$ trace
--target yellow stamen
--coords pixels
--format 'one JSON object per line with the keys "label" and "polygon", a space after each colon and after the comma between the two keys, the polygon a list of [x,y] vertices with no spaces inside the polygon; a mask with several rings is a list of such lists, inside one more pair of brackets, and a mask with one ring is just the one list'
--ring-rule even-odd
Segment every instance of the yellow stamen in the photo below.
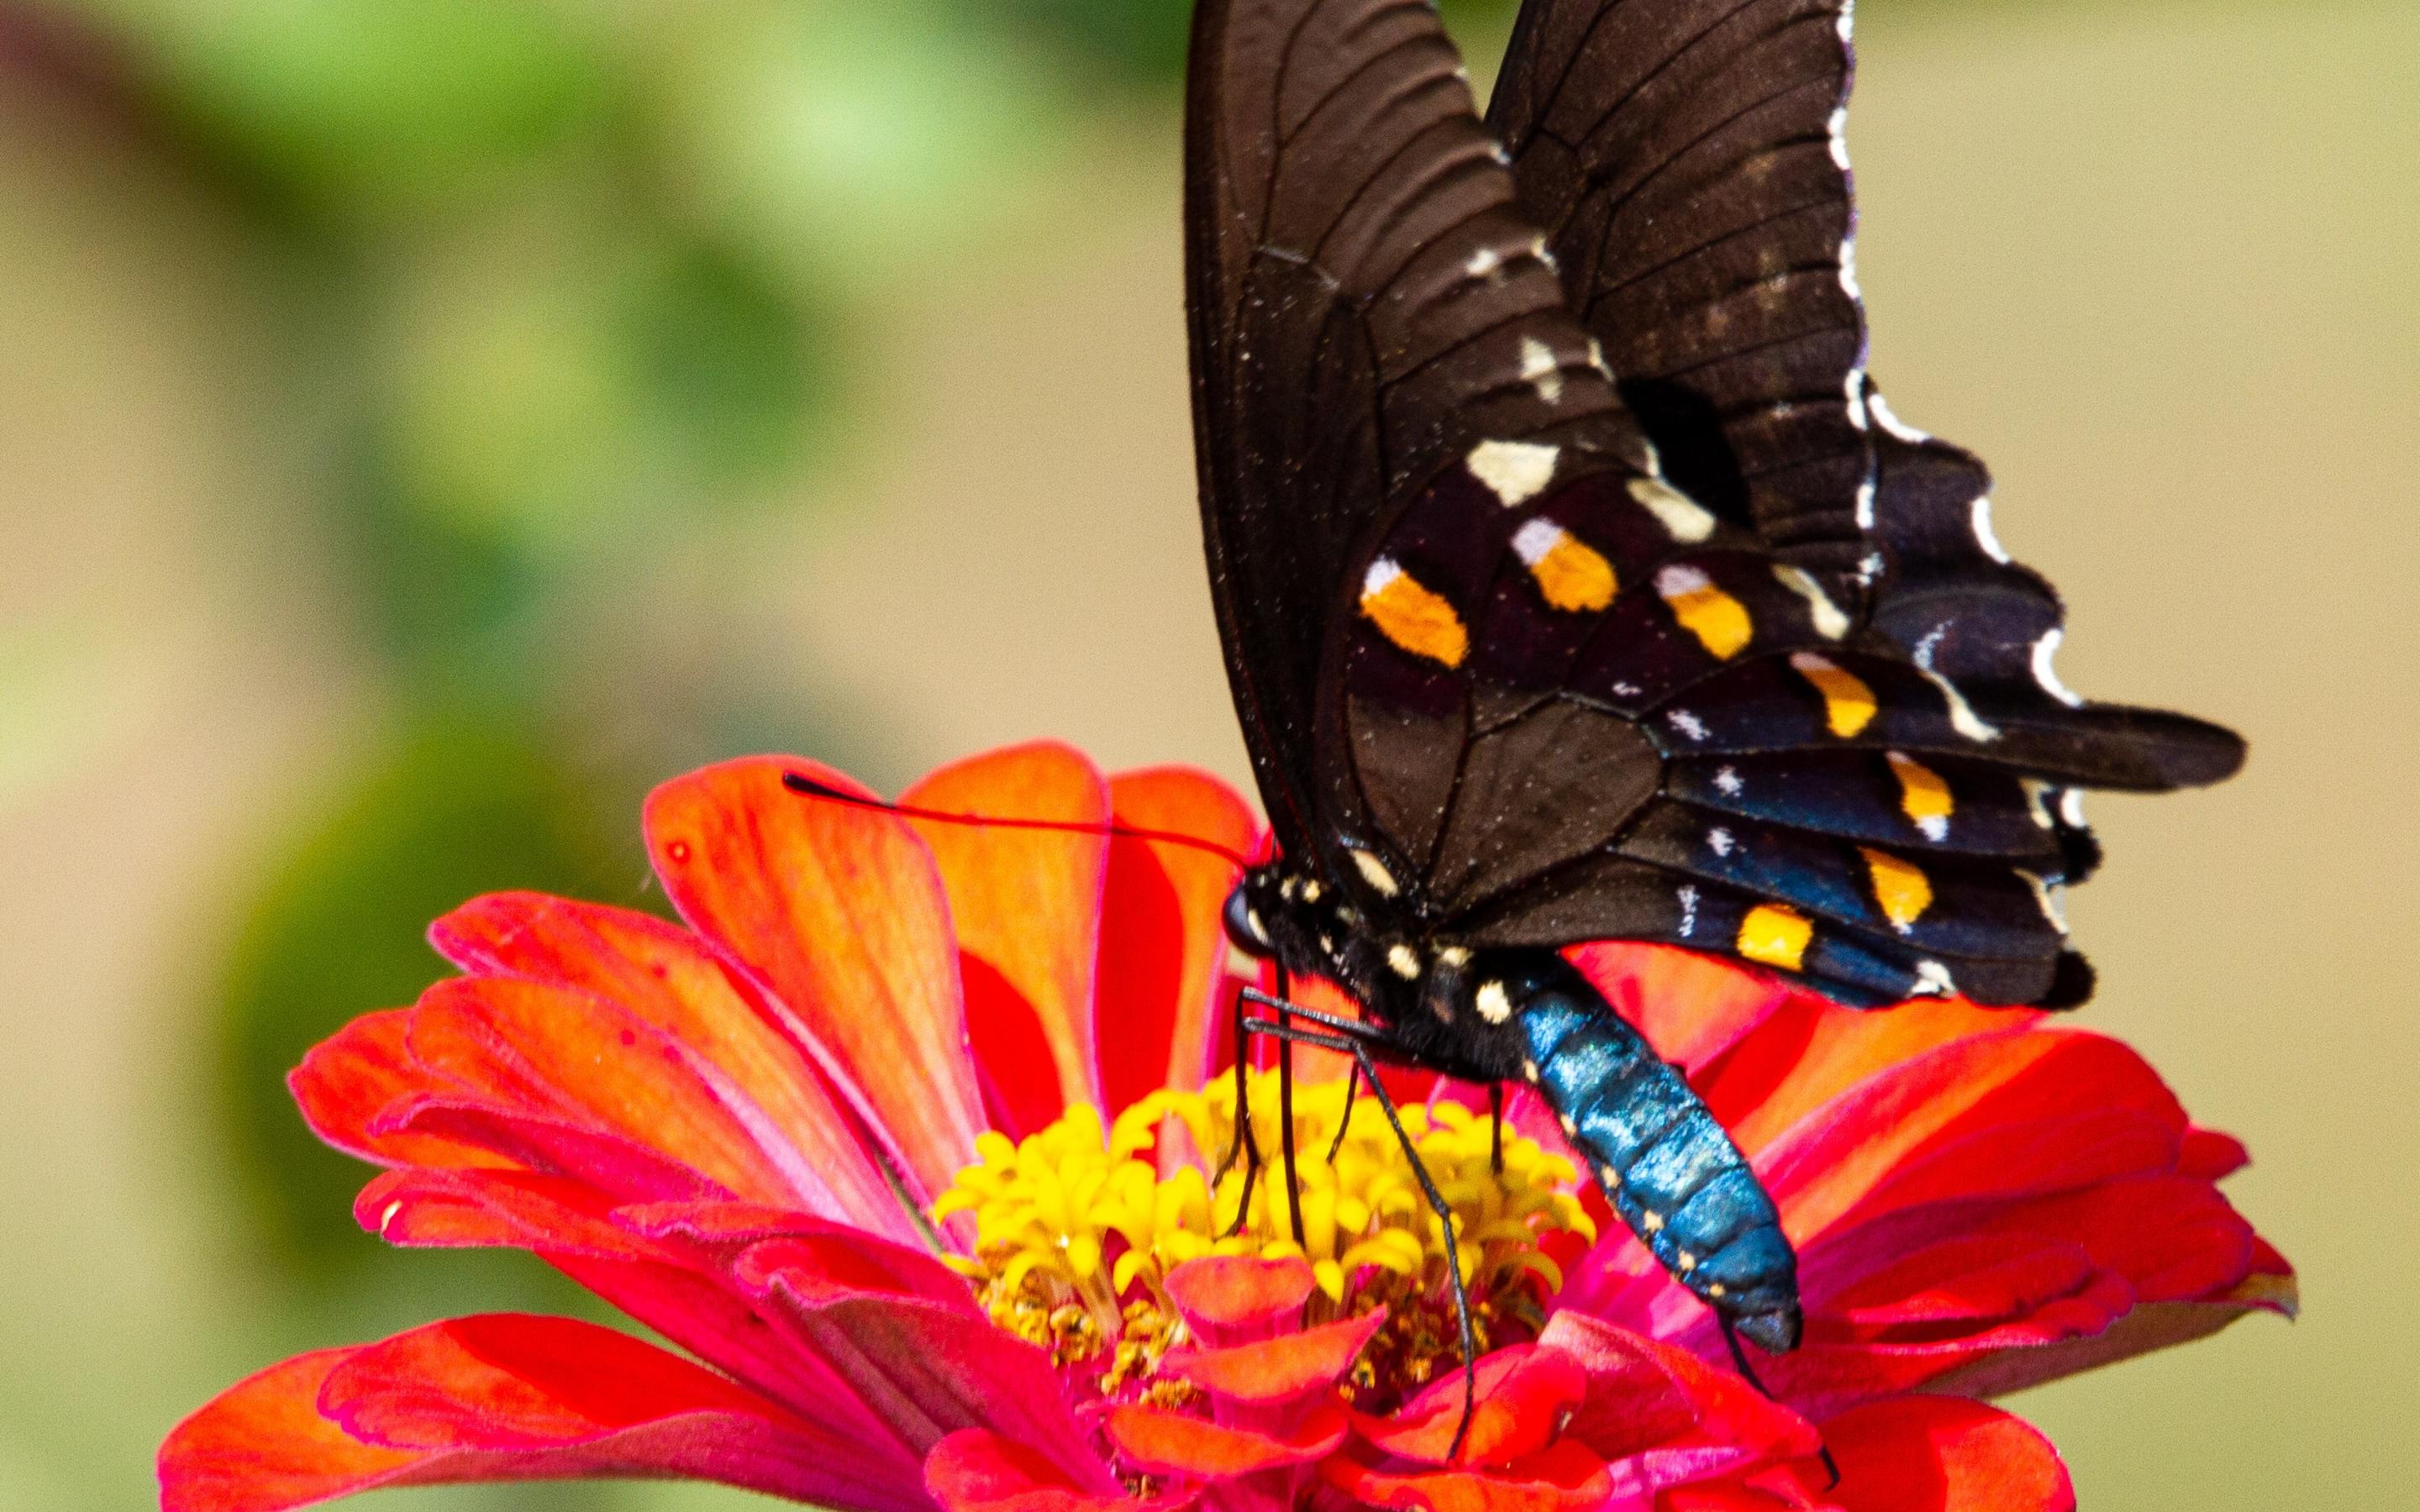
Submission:
{"label": "yellow stamen", "polygon": [[[1346,1083],[1296,1083],[1293,1103],[1303,1242],[1295,1243],[1282,1172],[1273,1163],[1281,1143],[1276,1074],[1252,1072],[1248,1091],[1256,1144],[1273,1159],[1253,1185],[1240,1229],[1235,1221],[1245,1184],[1241,1161],[1212,1184],[1198,1165],[1160,1159],[1179,1149],[1220,1158],[1235,1138],[1234,1083],[1223,1076],[1200,1092],[1154,1092],[1104,1129],[1096,1110],[1081,1104],[1022,1142],[987,1133],[977,1141],[979,1157],[933,1205],[934,1220],[973,1215],[973,1255],[951,1258],[1000,1326],[1049,1349],[1062,1365],[1100,1359],[1104,1391],[1151,1377],[1160,1352],[1183,1336],[1161,1286],[1173,1267],[1208,1254],[1308,1258],[1319,1289],[1313,1310],[1338,1318],[1387,1304],[1390,1324],[1373,1350],[1396,1361],[1394,1387],[1437,1369],[1436,1354],[1455,1352],[1441,1223],[1427,1208],[1411,1164],[1366,1089],[1346,1117]],[[1466,1280],[1484,1318],[1535,1317],[1562,1278],[1541,1243],[1560,1230],[1593,1240],[1594,1227],[1575,1196],[1578,1175],[1568,1160],[1507,1129],[1500,1173],[1492,1168],[1490,1121],[1452,1103],[1403,1107],[1404,1124],[1450,1208]]]}

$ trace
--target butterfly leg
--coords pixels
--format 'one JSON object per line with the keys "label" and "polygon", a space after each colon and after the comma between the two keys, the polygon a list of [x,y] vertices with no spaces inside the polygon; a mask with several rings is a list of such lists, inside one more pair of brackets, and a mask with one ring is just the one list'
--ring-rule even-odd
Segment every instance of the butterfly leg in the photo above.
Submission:
{"label": "butterfly leg", "polygon": [[[1278,1051],[1280,1103],[1280,1125],[1282,1165],[1292,1235],[1297,1246],[1306,1243],[1306,1229],[1301,1205],[1293,1103],[1293,1042],[1280,1037]],[[1290,996],[1290,978],[1282,962],[1275,965],[1276,997],[1283,1004]],[[1288,1007],[1277,1008],[1277,1024],[1281,1027],[1291,1026]]]}
{"label": "butterfly leg", "polygon": [[1348,1072],[1347,1088],[1337,1132],[1326,1153],[1328,1165],[1333,1165],[1348,1132],[1360,1079],[1359,1064],[1357,1060]]}
{"label": "butterfly leg", "polygon": [[1249,1101],[1248,1076],[1249,1020],[1246,1011],[1246,995],[1259,995],[1249,988],[1234,1000],[1233,1016],[1235,1127],[1230,1149],[1209,1180],[1213,1191],[1233,1166],[1240,1154],[1247,1162],[1245,1177],[1233,1225],[1227,1231],[1229,1238],[1242,1230],[1249,1210],[1249,1199],[1263,1163],[1251,1123]]}
{"label": "butterfly leg", "polygon": [[1395,1134],[1427,1202],[1438,1220],[1454,1304],[1465,1389],[1462,1414],[1447,1458],[1450,1461],[1460,1455],[1475,1411],[1477,1336],[1450,1211],[1401,1119],[1399,1111],[1378,1079],[1370,1046],[1388,1043],[1386,1037],[1370,1027],[1296,1008],[1294,1011],[1326,1024],[1351,1026],[1353,1033],[1328,1033],[1296,1027],[1284,1022],[1246,1020],[1246,1031],[1285,1042],[1309,1044],[1351,1056]]}

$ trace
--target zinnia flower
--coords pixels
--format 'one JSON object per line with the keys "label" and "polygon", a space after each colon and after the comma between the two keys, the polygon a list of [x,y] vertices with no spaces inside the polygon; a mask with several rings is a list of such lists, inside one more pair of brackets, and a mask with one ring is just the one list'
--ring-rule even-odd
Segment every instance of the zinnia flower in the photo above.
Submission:
{"label": "zinnia flower", "polygon": [[[1719,964],[1655,947],[1591,946],[1573,956],[1692,1078],[1758,1165],[1802,1254],[1807,1343],[1761,1365],[1771,1399],[1730,1368],[1712,1320],[1607,1215],[1526,1092],[1512,1099],[1500,1157],[1468,1090],[1390,1074],[1409,1132],[1449,1198],[1483,1335],[1475,1417],[1453,1455],[1464,1395],[1440,1233],[1383,1118],[1314,1053],[1299,1057],[1295,1117],[1303,1242],[1280,1175],[1220,1167],[1239,1116],[1218,1034],[1236,985],[1218,922],[1233,863],[1170,841],[919,821],[784,791],[785,771],[862,794],[839,773],[790,759],[712,766],[659,789],[645,814],[654,863],[687,929],[644,915],[524,893],[483,897],[436,923],[433,942],[463,973],[318,1046],[291,1078],[306,1119],[329,1142],[384,1167],[359,1198],[360,1221],[395,1244],[526,1247],[688,1353],[565,1318],[482,1315],[286,1361],[231,1388],[172,1432],[159,1463],[167,1512],[270,1512],[385,1485],[586,1476],[691,1476],[861,1512],[1087,1512],[1367,1504],[1446,1511],[2064,1508],[2073,1502],[2056,1455],[2032,1428],[1974,1398],[2210,1332],[2251,1308],[2290,1309],[2291,1273],[2214,1189],[2242,1149],[2194,1126],[2147,1066],[2120,1043],[2031,1013],[1938,1004],[1861,1015]],[[904,796],[920,809],[1181,832],[1240,854],[1261,842],[1243,803],[1208,777],[1171,768],[1104,779],[1074,751],[1034,745],[945,768]],[[1267,1152],[1280,1149],[1274,1077],[1254,1072],[1247,1114]]]}

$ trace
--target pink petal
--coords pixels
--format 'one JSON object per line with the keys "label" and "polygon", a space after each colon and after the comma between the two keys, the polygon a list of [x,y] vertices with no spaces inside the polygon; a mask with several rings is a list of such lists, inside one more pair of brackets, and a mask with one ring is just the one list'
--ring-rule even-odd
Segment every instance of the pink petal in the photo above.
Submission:
{"label": "pink petal", "polygon": [[1566,1439],[1537,1454],[1488,1473],[1462,1470],[1404,1473],[1378,1470],[1341,1455],[1323,1462],[1320,1473],[1329,1485],[1357,1502],[1377,1507],[1432,1512],[1602,1512],[1613,1489],[1604,1463],[1579,1443]]}
{"label": "pink petal", "polygon": [[[1500,1463],[1538,1452],[1553,1440],[1566,1413],[1576,1408],[1588,1392],[1589,1378],[1576,1360],[1556,1349],[1516,1345],[1481,1357],[1473,1384],[1473,1409],[1456,1464]],[[1435,1465],[1446,1464],[1462,1424],[1466,1387],[1463,1376],[1455,1371],[1433,1381],[1389,1418],[1353,1413],[1354,1427],[1360,1438],[1389,1455]]]}
{"label": "pink petal", "polygon": [[706,768],[658,787],[646,805],[650,854],[673,901],[809,1047],[898,1160],[917,1204],[928,1203],[970,1161],[985,1118],[970,1060],[946,897],[927,849],[906,822],[865,808],[793,794],[781,785],[785,770],[847,792],[864,792],[841,774],[798,759],[752,758]]}

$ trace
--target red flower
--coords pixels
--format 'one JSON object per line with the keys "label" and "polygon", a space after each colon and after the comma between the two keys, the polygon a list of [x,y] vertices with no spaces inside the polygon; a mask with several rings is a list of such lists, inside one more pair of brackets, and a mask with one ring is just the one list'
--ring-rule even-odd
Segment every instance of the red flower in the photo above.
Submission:
{"label": "red flower", "polygon": [[[861,792],[811,763],[735,762],[666,784],[647,805],[647,840],[669,895],[691,927],[532,894],[482,898],[437,923],[432,939],[464,973],[318,1047],[292,1082],[321,1137],[381,1165],[357,1213],[393,1243],[528,1247],[697,1359],[567,1319],[479,1316],[288,1361],[235,1386],[174,1430],[160,1457],[168,1512],[267,1512],[383,1485],[597,1475],[690,1475],[866,1512],[1072,1512],[1118,1506],[1368,1504],[1429,1508],[2055,1508],[2071,1504],[2055,1454],[2024,1424],[1969,1400],[1905,1390],[1999,1391],[2211,1330],[2250,1307],[2289,1305],[2290,1275],[2211,1184],[2242,1159],[2232,1141],[2195,1130],[2142,1062],[2116,1042],[2024,1014],[1947,1006],[1860,1016],[1678,952],[1607,946],[1575,953],[1740,1132],[1803,1250],[1807,1346],[1766,1367],[1784,1402],[1767,1400],[1724,1365],[1708,1320],[1626,1238],[1589,1245],[1558,1137],[1519,1099],[1506,1177],[1450,1182],[1491,1334],[1468,1443],[1449,1464],[1463,1388],[1436,1341],[1444,1297],[1427,1222],[1361,1130],[1304,1173],[1311,1248],[1221,1234],[1197,1150],[1218,1143],[1223,1078],[1201,1096],[1227,978],[1218,920],[1232,865],[1171,842],[918,822],[783,791],[784,770]],[[1170,769],[1104,779],[1075,752],[1039,745],[945,768],[906,796],[923,808],[1181,830],[1241,853],[1258,841],[1246,808],[1212,779]],[[1440,1102],[1421,1136],[1423,1157],[1448,1168],[1483,1130]],[[1341,1089],[1304,1088],[1334,1122]]]}

